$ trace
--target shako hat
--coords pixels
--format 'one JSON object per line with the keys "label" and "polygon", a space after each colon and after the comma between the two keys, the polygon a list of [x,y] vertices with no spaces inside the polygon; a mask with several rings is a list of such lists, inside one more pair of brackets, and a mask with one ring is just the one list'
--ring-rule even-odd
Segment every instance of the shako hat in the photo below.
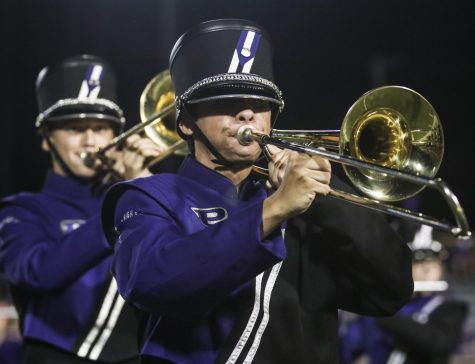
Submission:
{"label": "shako hat", "polygon": [[[430,226],[422,224],[415,224],[410,228],[406,229],[405,234],[400,234],[404,237],[405,236],[412,235],[412,239],[409,240],[408,245],[412,252],[413,261],[423,261],[429,259],[437,259],[444,260],[448,257],[448,253],[441,243],[433,237],[433,228]],[[412,230],[412,234],[408,232]]]}
{"label": "shako hat", "polygon": [[274,82],[272,59],[272,46],[267,32],[256,24],[250,21],[238,19],[220,19],[204,22],[191,29],[182,35],[175,44],[170,57],[170,70],[177,98],[177,119],[184,105],[225,98],[255,98],[270,101],[279,112],[283,109],[284,103],[281,92]]}
{"label": "shako hat", "polygon": [[36,83],[36,92],[39,111],[35,126],[39,128],[47,124],[71,119],[94,118],[111,121],[118,130],[122,129],[125,122],[122,109],[117,105],[116,84],[116,77],[110,65],[104,60],[96,56],[88,55],[78,55],[61,61],[54,65],[43,68],[38,75]]}

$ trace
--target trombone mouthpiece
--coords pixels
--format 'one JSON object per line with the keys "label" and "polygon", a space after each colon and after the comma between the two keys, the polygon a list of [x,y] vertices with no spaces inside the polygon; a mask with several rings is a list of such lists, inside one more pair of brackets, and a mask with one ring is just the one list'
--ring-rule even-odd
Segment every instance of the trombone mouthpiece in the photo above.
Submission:
{"label": "trombone mouthpiece", "polygon": [[238,130],[237,134],[237,138],[240,144],[245,146],[251,144],[253,140],[252,137],[252,132],[254,129],[254,127],[250,125],[242,125]]}
{"label": "trombone mouthpiece", "polygon": [[82,152],[80,155],[80,157],[83,161],[85,166],[89,167],[90,168],[94,166],[96,158],[95,158],[93,153],[87,152]]}

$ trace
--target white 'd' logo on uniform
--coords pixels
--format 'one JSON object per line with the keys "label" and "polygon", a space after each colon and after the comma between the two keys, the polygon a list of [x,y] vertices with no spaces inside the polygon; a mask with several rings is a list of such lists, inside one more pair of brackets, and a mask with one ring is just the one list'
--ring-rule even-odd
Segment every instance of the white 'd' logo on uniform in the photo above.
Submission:
{"label": "white 'd' logo on uniform", "polygon": [[209,226],[215,224],[228,218],[228,214],[225,208],[219,207],[214,207],[210,208],[192,208],[193,211],[205,225]]}
{"label": "white 'd' logo on uniform", "polygon": [[63,220],[59,223],[61,231],[66,234],[75,230],[85,223],[85,220],[81,219],[69,219],[67,220]]}

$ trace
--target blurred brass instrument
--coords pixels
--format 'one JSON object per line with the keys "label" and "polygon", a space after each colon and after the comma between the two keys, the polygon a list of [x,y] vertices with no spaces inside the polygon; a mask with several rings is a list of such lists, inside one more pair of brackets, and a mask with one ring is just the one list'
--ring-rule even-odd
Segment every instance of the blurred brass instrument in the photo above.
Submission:
{"label": "blurred brass instrument", "polygon": [[146,161],[146,168],[164,159],[173,153],[180,155],[184,155],[188,153],[186,142],[182,140],[176,131],[175,124],[175,94],[169,71],[165,70],[156,75],[146,86],[143,91],[140,98],[140,111],[141,123],[138,124],[112,139],[108,145],[91,152],[82,154],[81,157],[87,166],[92,167],[97,159],[101,160],[105,165],[109,165],[105,153],[110,149],[118,145],[132,135],[144,131],[151,140],[158,145],[163,147],[164,151],[157,157],[151,160]]}
{"label": "blurred brass instrument", "polygon": [[448,288],[448,282],[444,280],[439,280],[435,281],[414,281],[414,292],[442,292],[447,290]]}
{"label": "blurred brass instrument", "polygon": [[[245,125],[240,128],[237,137],[240,143],[246,145],[256,140],[262,147],[268,144],[312,155],[317,155],[342,164],[346,174],[355,187],[371,198],[336,190],[330,191],[330,196],[399,217],[418,221],[422,223],[448,232],[460,238],[468,238],[471,234],[465,214],[457,198],[440,178],[433,179],[442,161],[444,146],[442,126],[436,112],[426,99],[416,92],[402,86],[386,86],[369,91],[362,96],[351,106],[344,119],[340,130],[272,130],[271,136],[255,131],[252,126]],[[456,222],[455,226],[426,215],[389,204],[384,202],[403,200],[417,193],[426,187],[430,187],[439,191],[449,206]],[[256,171],[266,175],[267,171],[255,166]]]}
{"label": "blurred brass instrument", "polygon": [[[140,114],[142,125],[146,123],[145,132],[148,137],[157,144],[163,146],[165,151],[149,164],[155,164],[173,153],[177,155],[184,155],[188,154],[188,149],[185,141],[180,137],[176,131],[175,94],[169,70],[165,70],[154,77],[147,85],[143,91],[140,98]],[[157,116],[160,115],[154,123],[148,125],[147,121]],[[165,112],[171,104],[173,108],[171,112]]]}

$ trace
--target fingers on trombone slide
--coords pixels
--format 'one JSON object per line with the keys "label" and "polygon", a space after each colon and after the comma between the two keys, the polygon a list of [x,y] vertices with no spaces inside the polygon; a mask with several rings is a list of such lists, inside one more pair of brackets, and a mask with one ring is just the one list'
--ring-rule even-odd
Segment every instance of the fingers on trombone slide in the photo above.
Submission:
{"label": "fingers on trombone slide", "polygon": [[159,145],[150,139],[146,137],[141,137],[137,135],[134,135],[126,139],[126,149],[130,151],[135,152],[140,155],[146,158],[149,157],[157,157],[161,153],[162,153],[167,149],[163,145]]}
{"label": "fingers on trombone slide", "polygon": [[276,190],[281,184],[287,172],[289,164],[291,164],[291,160],[297,156],[297,153],[290,150],[275,148],[268,148],[271,154],[271,158],[269,162],[269,169],[268,173],[269,181],[270,185]]}

